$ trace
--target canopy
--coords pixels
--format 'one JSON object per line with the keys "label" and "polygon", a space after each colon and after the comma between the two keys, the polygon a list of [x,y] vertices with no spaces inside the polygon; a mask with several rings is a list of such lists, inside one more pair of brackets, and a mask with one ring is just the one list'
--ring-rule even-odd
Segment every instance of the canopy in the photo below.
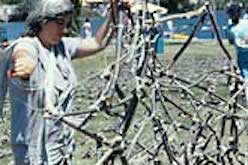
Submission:
{"label": "canopy", "polygon": [[[168,11],[169,10],[165,8],[151,3],[147,3],[147,5],[148,11],[152,13],[153,12],[157,12],[163,14],[167,13]],[[134,12],[141,11],[139,10],[145,9],[145,5],[140,3],[138,3],[134,4],[131,8],[131,11]]]}

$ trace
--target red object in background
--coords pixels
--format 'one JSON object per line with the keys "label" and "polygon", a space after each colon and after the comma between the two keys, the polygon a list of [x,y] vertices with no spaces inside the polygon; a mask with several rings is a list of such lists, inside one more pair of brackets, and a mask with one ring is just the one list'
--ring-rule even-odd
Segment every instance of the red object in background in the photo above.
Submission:
{"label": "red object in background", "polygon": [[2,42],[2,47],[5,48],[9,46],[9,44],[6,40],[5,42]]}
{"label": "red object in background", "polygon": [[7,75],[10,79],[11,78],[15,77],[14,73],[15,75],[15,71],[12,69],[7,71]]}

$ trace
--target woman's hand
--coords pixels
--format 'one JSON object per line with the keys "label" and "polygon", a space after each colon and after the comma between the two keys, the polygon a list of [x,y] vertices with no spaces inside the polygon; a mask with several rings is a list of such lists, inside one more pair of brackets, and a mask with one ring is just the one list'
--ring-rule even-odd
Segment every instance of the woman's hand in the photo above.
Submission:
{"label": "woman's hand", "polygon": [[9,72],[8,75],[10,77],[20,77],[22,79],[26,79],[30,77],[34,71],[36,66],[36,64],[34,60],[28,55],[28,51],[24,49],[20,49],[14,52],[12,57],[13,61],[13,67],[11,71],[7,71]]}
{"label": "woman's hand", "polygon": [[125,5],[125,6],[130,8],[135,2],[135,0],[123,0],[123,1]]}

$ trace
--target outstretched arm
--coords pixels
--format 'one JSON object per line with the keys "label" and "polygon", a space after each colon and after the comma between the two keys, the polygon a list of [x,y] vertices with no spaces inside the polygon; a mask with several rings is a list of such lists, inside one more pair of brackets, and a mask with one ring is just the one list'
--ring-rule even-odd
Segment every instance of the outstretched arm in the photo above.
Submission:
{"label": "outstretched arm", "polygon": [[23,39],[21,43],[20,41],[15,47],[13,50],[13,52],[11,55],[11,61],[12,61],[10,70],[6,73],[8,73],[8,77],[17,77],[23,79],[28,79],[33,73],[35,69],[37,64],[37,60],[38,54],[37,49],[34,45],[33,40],[27,39]]}
{"label": "outstretched arm", "polygon": [[12,62],[13,62],[11,70],[7,71],[9,72],[7,73],[9,77],[18,77],[22,79],[27,79],[31,76],[34,71],[36,67],[36,63],[29,55],[29,54],[28,50],[24,49],[17,49],[12,55]]}

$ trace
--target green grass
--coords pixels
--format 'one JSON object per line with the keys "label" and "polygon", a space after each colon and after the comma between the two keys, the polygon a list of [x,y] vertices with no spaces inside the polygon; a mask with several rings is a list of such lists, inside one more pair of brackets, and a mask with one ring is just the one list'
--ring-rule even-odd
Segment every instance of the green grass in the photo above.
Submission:
{"label": "green grass", "polygon": [[[213,69],[219,68],[225,65],[225,56],[221,49],[216,41],[212,41],[204,42],[196,41],[191,45],[187,48],[185,52],[180,58],[173,69],[173,71],[177,73],[177,75],[182,75],[190,78],[195,77],[204,72]],[[93,97],[97,95],[96,94],[97,89],[94,89],[90,86],[95,85],[89,77],[93,76],[97,73],[101,72],[113,59],[113,50],[110,48],[95,56],[88,58],[80,59],[73,62],[76,72],[78,76],[79,83],[83,89],[81,90],[87,91],[86,88],[92,88],[88,90]],[[91,140],[87,137],[80,133],[76,132],[75,135],[75,139],[77,147],[73,160],[73,164],[78,165],[86,164],[89,165],[94,165],[96,162],[95,155],[92,153],[85,153],[91,148],[95,149],[95,142]],[[100,114],[87,126],[93,131],[100,130],[104,127],[110,126],[116,119],[107,120],[104,114]],[[177,43],[176,44],[168,43],[167,41],[165,49],[165,54],[159,57],[160,59],[165,65],[169,63],[174,54],[179,50],[182,45]],[[152,128],[152,127],[149,123],[144,130],[143,138],[142,142],[145,144],[150,142],[154,137],[150,137]],[[219,85],[217,85],[217,93],[223,96],[227,96],[227,87],[222,79]],[[87,95],[81,97],[82,101],[80,106],[85,107],[95,100],[86,97],[89,93],[84,94]],[[0,161],[7,165],[12,159],[12,156],[7,156]],[[225,40],[225,44],[233,57],[235,58],[234,50]],[[183,139],[188,136],[183,131],[175,136],[180,137],[178,141],[180,143],[180,138]],[[10,148],[9,144],[4,144],[6,145],[0,146],[0,150],[5,149],[9,150]],[[128,132],[128,137],[133,138],[136,132],[133,131]],[[142,110],[139,109],[135,117],[138,118],[142,115]],[[245,137],[241,137],[242,141],[245,141],[246,146],[248,146],[248,141]],[[194,89],[192,89],[195,93],[195,94],[200,96],[202,93]],[[175,117],[178,115],[176,113],[172,115]],[[190,121],[184,120],[185,124]],[[108,135],[108,137],[111,138],[111,134]],[[177,98],[179,103],[181,101]],[[164,157],[161,154],[160,157]],[[167,106],[170,107],[171,105]]]}

